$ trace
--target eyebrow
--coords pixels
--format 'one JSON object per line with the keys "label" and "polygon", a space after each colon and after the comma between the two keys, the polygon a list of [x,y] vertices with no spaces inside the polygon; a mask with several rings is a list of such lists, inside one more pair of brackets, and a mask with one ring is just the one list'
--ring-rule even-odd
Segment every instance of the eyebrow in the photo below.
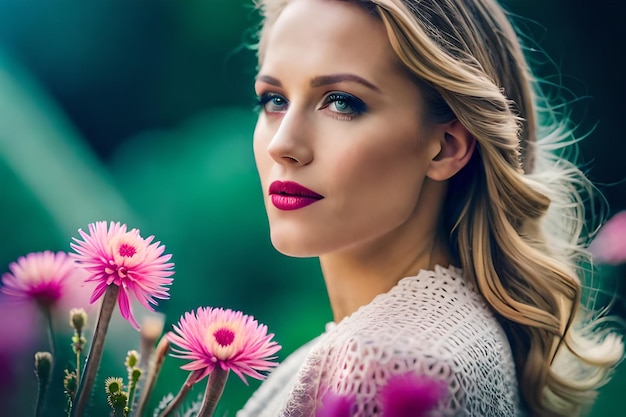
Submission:
{"label": "eyebrow", "polygon": [[[347,81],[359,83],[375,91],[381,91],[377,86],[361,77],[354,74],[344,73],[334,74],[315,77],[311,79],[310,84],[313,88],[336,83]],[[260,75],[256,77],[256,81],[262,81],[278,87],[282,87],[281,81],[269,75]]]}
{"label": "eyebrow", "polygon": [[336,74],[321,76],[316,77],[312,79],[310,83],[311,87],[319,87],[325,85],[336,83],[344,81],[349,81],[359,83],[371,89],[376,91],[380,91],[379,88],[370,82],[356,75],[347,73],[339,73],[341,74]]}

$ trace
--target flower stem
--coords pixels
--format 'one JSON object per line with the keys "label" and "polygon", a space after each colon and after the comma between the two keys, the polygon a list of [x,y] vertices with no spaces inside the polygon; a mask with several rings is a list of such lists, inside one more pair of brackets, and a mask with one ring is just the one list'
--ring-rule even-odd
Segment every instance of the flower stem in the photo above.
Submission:
{"label": "flower stem", "polygon": [[43,405],[45,398],[46,389],[40,385],[39,385],[38,389],[38,393],[36,401],[36,406],[35,417],[42,417],[43,409]]}
{"label": "flower stem", "polygon": [[40,380],[38,391],[36,416],[42,416],[45,400],[46,393],[48,389],[49,380],[52,378],[54,363],[56,359],[55,352],[55,339],[51,308],[47,307],[43,309],[43,312],[46,320],[48,337],[50,346],[50,353],[52,358],[50,362],[50,371],[49,369],[50,378],[42,385]]}
{"label": "flower stem", "polygon": [[141,417],[144,409],[147,403],[151,393],[155,385],[159,374],[164,362],[167,352],[169,351],[170,345],[169,341],[166,335],[164,335],[159,342],[152,359],[150,362],[150,366],[143,386],[141,390],[140,398],[135,413],[136,417]]}
{"label": "flower stem", "polygon": [[134,380],[130,380],[129,383],[129,389],[128,393],[127,408],[129,414],[132,410],[132,407],[134,402],[135,392],[136,394],[137,382],[139,381]]}
{"label": "flower stem", "polygon": [[54,359],[50,352],[37,352],[35,355],[35,372],[38,382],[38,393],[36,401],[35,414],[36,417],[43,417],[43,412],[45,403],[45,399],[52,373]]}
{"label": "flower stem", "polygon": [[85,413],[85,409],[90,397],[91,391],[93,387],[104,349],[104,342],[119,290],[118,285],[109,285],[104,295],[88,356],[85,361],[82,380],[80,382],[74,406],[72,409],[71,417],[82,417]]}
{"label": "flower stem", "polygon": [[54,358],[55,356],[55,340],[53,324],[52,317],[51,309],[49,307],[42,310],[45,317],[47,326],[47,330],[50,347],[50,352]]}
{"label": "flower stem", "polygon": [[229,370],[223,370],[218,364],[210,375],[202,405],[200,410],[197,415],[197,417],[211,417],[216,409],[218,402],[222,395],[229,374]]}
{"label": "flower stem", "polygon": [[79,386],[80,386],[81,378],[80,380],[81,375],[80,362],[80,350],[77,350],[76,355],[76,385]]}
{"label": "flower stem", "polygon": [[46,395],[49,381],[41,381],[41,379],[38,383],[38,393],[36,401],[36,406],[35,417],[43,417],[43,415],[45,400]]}
{"label": "flower stem", "polygon": [[197,380],[197,371],[192,371],[176,396],[168,405],[159,417],[167,417],[171,415],[175,410],[184,400],[186,396],[189,392]]}

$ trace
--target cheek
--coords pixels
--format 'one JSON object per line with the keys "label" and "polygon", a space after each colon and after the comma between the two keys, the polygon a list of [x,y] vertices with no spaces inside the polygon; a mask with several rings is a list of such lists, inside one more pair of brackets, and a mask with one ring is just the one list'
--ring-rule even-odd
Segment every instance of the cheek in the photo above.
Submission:
{"label": "cheek", "polygon": [[263,125],[262,121],[258,121],[253,134],[253,152],[258,172],[262,180],[264,180],[264,175],[267,171],[268,164],[270,163],[270,157],[268,151],[267,151],[269,140],[267,139],[268,135],[267,129]]}
{"label": "cheek", "polygon": [[[343,178],[342,182],[345,189],[350,191],[340,203],[346,208],[345,212],[353,212],[362,221],[361,217],[369,216],[387,227],[403,222],[414,211],[421,193],[423,183],[434,151],[431,137],[416,123],[399,124],[379,123],[375,126],[371,126],[348,147],[338,157],[333,175],[336,178]],[[407,114],[402,120],[411,120]]]}
{"label": "cheek", "polygon": [[404,155],[399,157],[387,154],[376,153],[367,155],[361,155],[360,162],[347,160],[338,167],[336,174],[338,178],[345,178],[339,185],[345,192],[341,201],[342,206],[349,208],[347,212],[367,214],[378,217],[397,216],[403,217],[411,211],[418,196],[424,176],[424,174],[417,161]]}
{"label": "cheek", "polygon": [[428,161],[425,149],[420,149],[419,140],[415,134],[410,134],[407,129],[399,132],[386,132],[373,137],[371,132],[367,136],[336,154],[334,175],[338,178],[343,178],[354,186],[376,193],[385,193],[387,189],[396,191],[400,188],[409,187],[417,182],[421,183],[420,178],[424,176]]}

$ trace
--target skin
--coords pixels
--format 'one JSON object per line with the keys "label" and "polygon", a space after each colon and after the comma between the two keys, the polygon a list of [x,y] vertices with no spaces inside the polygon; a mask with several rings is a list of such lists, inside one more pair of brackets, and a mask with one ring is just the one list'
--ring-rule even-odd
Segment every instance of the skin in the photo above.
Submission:
{"label": "skin", "polygon": [[[450,260],[445,237],[438,225],[448,179],[466,163],[473,149],[473,139],[459,122],[436,124],[427,119],[419,89],[398,63],[381,22],[351,3],[322,0],[296,0],[287,5],[271,29],[255,86],[262,108],[254,134],[254,152],[265,198],[273,245],[283,254],[300,257],[319,256],[335,320],[339,321],[393,286],[403,277],[414,275],[421,269],[431,269],[438,264],[448,267]],[[272,205],[268,192],[270,184],[275,180],[296,182],[324,196],[322,200],[298,210],[282,211]],[[346,93],[358,99],[345,98]]]}

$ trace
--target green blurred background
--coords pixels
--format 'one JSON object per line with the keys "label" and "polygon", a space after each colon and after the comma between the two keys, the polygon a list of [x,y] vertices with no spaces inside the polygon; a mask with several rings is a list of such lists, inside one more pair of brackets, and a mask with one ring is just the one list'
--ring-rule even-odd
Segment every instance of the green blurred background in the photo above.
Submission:
{"label": "green blurred background", "polygon": [[[267,324],[283,347],[281,358],[320,332],[331,317],[317,261],[286,258],[272,249],[250,144],[255,121],[253,83],[256,56],[250,48],[258,19],[249,0],[188,0],[182,1],[64,0],[22,1],[0,0],[0,273],[7,271],[9,263],[29,252],[45,250],[69,250],[69,240],[78,230],[97,220],[123,221],[164,242],[177,267],[171,298],[158,307],[166,316],[166,329],[186,311],[202,306],[219,306],[242,310]],[[626,208],[626,170],[622,161],[626,147],[622,125],[626,87],[622,79],[626,30],[626,3],[616,0],[509,0],[504,2],[537,48],[545,49],[552,62],[541,52],[530,53],[540,75],[563,88],[559,93],[571,102],[570,109],[582,135],[594,130],[581,145],[583,163],[608,199],[612,213]],[[34,348],[12,358],[0,388],[2,401],[11,415],[29,415],[35,391],[31,353],[46,346],[44,337],[32,341]],[[118,321],[109,341],[101,376],[124,375],[123,361],[126,350],[137,347],[138,336],[127,323]],[[593,416],[623,415],[618,399],[626,386],[626,379],[622,373],[603,391]],[[231,377],[217,413],[233,416],[258,384],[245,385]],[[183,362],[168,358],[154,399],[177,389],[187,376],[177,369]],[[94,405],[103,405],[102,384],[97,385]],[[19,319],[3,315],[2,321]]]}

